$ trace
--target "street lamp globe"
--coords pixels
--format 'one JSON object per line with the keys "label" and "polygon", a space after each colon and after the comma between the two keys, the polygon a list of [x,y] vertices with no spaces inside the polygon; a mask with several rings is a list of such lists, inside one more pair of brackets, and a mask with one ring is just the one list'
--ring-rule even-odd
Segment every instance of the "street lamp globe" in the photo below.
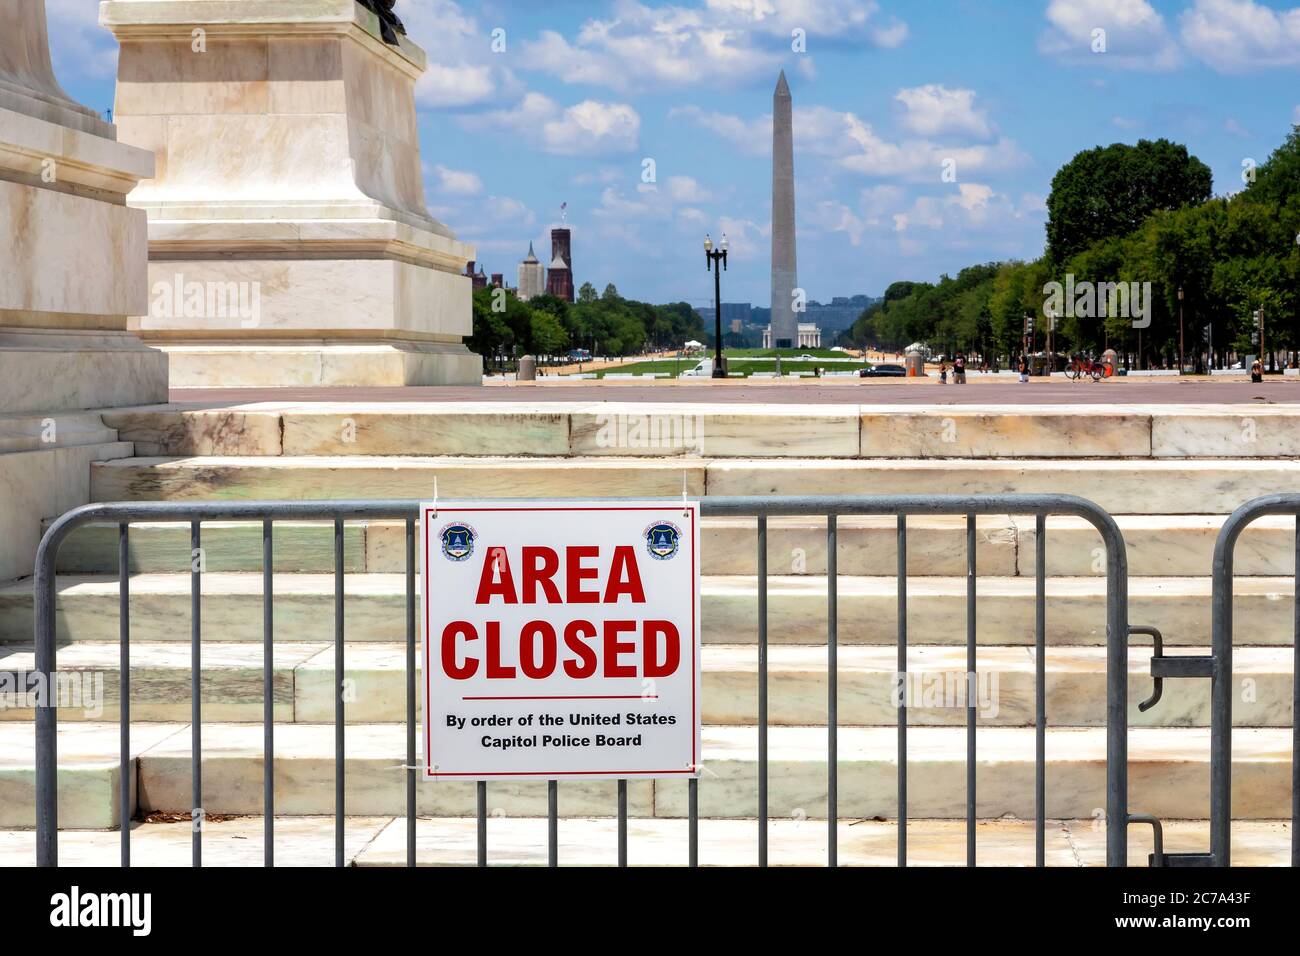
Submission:
{"label": "street lamp globe", "polygon": [[721,246],[721,250],[726,253],[729,249],[729,242],[725,232],[722,237]]}
{"label": "street lamp globe", "polygon": [[704,240],[704,248],[707,253],[713,251],[713,242],[710,235],[706,233],[706,236]]}

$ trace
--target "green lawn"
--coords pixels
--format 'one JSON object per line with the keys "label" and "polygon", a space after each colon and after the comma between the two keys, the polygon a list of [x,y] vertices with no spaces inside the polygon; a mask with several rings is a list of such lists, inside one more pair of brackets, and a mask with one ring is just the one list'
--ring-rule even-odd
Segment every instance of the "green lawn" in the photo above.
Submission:
{"label": "green lawn", "polygon": [[[699,358],[684,358],[679,361],[673,360],[659,360],[625,364],[604,369],[595,373],[598,378],[604,378],[607,374],[624,375],[640,375],[667,374],[674,377],[695,367],[700,362]],[[867,363],[836,353],[832,354],[842,361],[834,362],[825,356],[821,363],[782,361],[782,372],[787,375],[797,372],[811,372],[815,364],[838,371],[856,370],[867,367]],[[746,376],[759,372],[771,373],[776,371],[776,363],[774,358],[747,357],[734,351],[728,353],[731,373]]]}

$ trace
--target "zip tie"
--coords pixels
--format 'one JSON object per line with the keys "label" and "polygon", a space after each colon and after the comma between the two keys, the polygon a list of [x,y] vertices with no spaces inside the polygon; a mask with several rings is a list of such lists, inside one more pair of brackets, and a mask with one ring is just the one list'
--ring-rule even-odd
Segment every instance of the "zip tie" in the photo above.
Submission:
{"label": "zip tie", "polygon": [[438,490],[438,479],[435,473],[434,480],[433,502],[432,517],[436,518],[438,515],[438,499],[439,495]]}
{"label": "zip tie", "polygon": [[683,518],[690,517],[688,502],[687,472],[683,470],[682,477],[682,488]]}

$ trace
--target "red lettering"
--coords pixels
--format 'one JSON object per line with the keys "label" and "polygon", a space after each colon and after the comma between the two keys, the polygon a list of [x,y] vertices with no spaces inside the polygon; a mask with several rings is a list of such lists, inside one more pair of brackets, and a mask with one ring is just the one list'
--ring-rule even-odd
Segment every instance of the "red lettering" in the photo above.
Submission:
{"label": "red lettering", "polygon": [[[493,596],[501,596],[505,604],[516,604],[518,601],[506,549],[500,546],[489,548],[484,561],[475,604],[490,604]],[[496,582],[497,572],[499,572],[500,580]]]}
{"label": "red lettering", "polygon": [[[555,671],[558,650],[555,629],[546,621],[534,621],[526,625],[521,633],[519,649],[519,663],[524,675],[532,679],[545,679]],[[538,664],[535,654],[536,650],[536,638],[539,634],[542,639],[542,661]]]}
{"label": "red lettering", "polygon": [[457,637],[463,636],[466,641],[473,641],[479,638],[473,625],[467,622],[451,622],[444,630],[442,638],[441,655],[444,673],[453,680],[466,680],[472,678],[478,670],[478,659],[467,658],[463,664],[458,663],[456,643]]}
{"label": "red lettering", "polygon": [[603,603],[616,604],[620,596],[625,594],[629,596],[633,603],[644,604],[646,600],[636,558],[636,550],[631,546],[624,545],[615,547],[610,575]]}
{"label": "red lettering", "polygon": [[513,679],[516,675],[516,669],[511,666],[502,666],[500,658],[500,622],[491,621],[487,623],[487,640],[488,648],[486,678],[491,679]]}
{"label": "red lettering", "polygon": [[623,665],[619,663],[619,656],[625,653],[634,652],[636,647],[635,642],[623,642],[618,640],[619,635],[637,629],[636,621],[606,621],[604,625],[603,642],[604,668],[604,676],[608,678],[637,677],[637,669],[635,665]]}
{"label": "red lettering", "polygon": [[576,620],[566,625],[564,632],[564,641],[566,646],[579,660],[566,660],[563,666],[564,671],[570,678],[581,679],[593,676],[596,672],[598,660],[595,651],[586,643],[587,639],[594,638],[597,634],[597,629],[590,621]]}
{"label": "red lettering", "polygon": [[522,599],[525,604],[537,603],[537,590],[539,585],[548,603],[555,604],[563,603],[557,587],[552,580],[559,568],[559,556],[552,548],[527,546],[522,549],[523,562],[522,583]]}
{"label": "red lettering", "polygon": [[581,562],[585,559],[599,557],[599,548],[595,546],[571,546],[566,548],[566,588],[568,604],[600,604],[600,594],[596,592],[589,592],[582,590],[582,581],[599,578],[598,568],[583,566]]}
{"label": "red lettering", "polygon": [[[644,676],[648,678],[666,677],[674,674],[680,663],[680,635],[675,625],[667,621],[645,621],[643,629]],[[657,662],[659,638],[664,638],[664,659],[662,663]]]}

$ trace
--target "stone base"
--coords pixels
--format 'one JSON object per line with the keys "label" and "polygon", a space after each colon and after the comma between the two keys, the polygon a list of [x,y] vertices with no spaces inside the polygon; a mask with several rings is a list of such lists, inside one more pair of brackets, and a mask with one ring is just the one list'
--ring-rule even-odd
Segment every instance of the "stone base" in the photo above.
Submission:
{"label": "stone base", "polygon": [[128,442],[118,442],[113,431],[104,427],[95,413],[50,412],[29,418],[18,416],[0,417],[0,487],[5,490],[4,506],[0,508],[0,582],[32,575],[37,546],[43,531],[41,524],[89,501],[91,463],[130,456],[134,447]]}
{"label": "stone base", "polygon": [[123,332],[16,329],[0,327],[0,407],[6,414],[36,412],[57,409],[95,409],[167,402],[168,390],[167,356],[158,350],[144,346],[135,335]]}
{"label": "stone base", "polygon": [[483,359],[460,344],[405,341],[338,343],[307,342],[295,343],[230,345],[158,343],[158,348],[169,356],[171,388],[244,387],[297,387],[330,386],[338,387],[480,385],[483,377]]}

